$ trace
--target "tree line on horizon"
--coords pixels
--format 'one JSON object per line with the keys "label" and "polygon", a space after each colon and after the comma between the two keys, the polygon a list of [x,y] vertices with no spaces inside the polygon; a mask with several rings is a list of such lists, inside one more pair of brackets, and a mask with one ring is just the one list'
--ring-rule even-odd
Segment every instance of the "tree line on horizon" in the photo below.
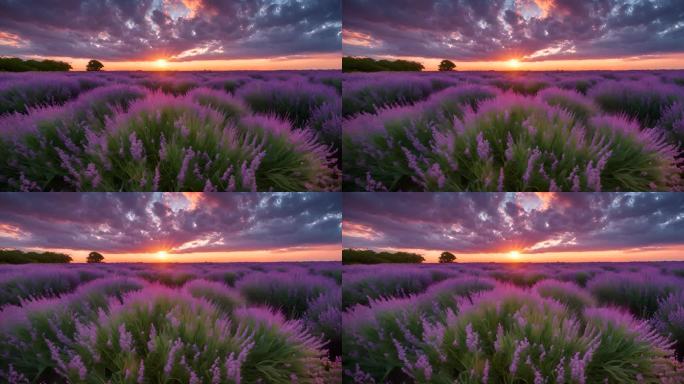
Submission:
{"label": "tree line on horizon", "polygon": [[[49,252],[35,252],[31,251],[27,252],[20,250],[0,249],[0,264],[17,264],[40,263],[69,263],[73,260],[71,256],[65,253]],[[104,256],[97,252],[90,252],[86,260],[89,263],[100,263],[104,261]]]}
{"label": "tree line on horizon", "polygon": [[[368,72],[391,71],[421,71],[426,68],[421,63],[413,61],[397,59],[398,60],[377,60],[367,57],[359,57],[345,56],[342,60],[342,72]],[[443,59],[438,66],[438,71],[452,71],[457,67],[451,60]]]}
{"label": "tree line on horizon", "polygon": [[[70,71],[73,67],[67,62],[45,59],[46,60],[26,60],[16,57],[0,57],[0,71],[13,72],[44,71],[51,72]],[[104,66],[99,60],[90,60],[86,66],[86,71],[100,71]]]}
{"label": "tree line on horizon", "polygon": [[[386,252],[388,251],[377,252],[372,250],[354,249],[349,248],[342,251],[342,264],[369,264],[392,263],[411,263],[416,264],[424,262],[425,258],[420,254],[408,252]],[[450,263],[455,262],[456,256],[452,253],[444,250],[439,257],[439,263]]]}

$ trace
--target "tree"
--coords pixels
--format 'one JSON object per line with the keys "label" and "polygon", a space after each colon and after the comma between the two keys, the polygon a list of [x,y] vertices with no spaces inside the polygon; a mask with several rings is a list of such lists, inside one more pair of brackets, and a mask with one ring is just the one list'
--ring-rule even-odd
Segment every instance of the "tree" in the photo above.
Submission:
{"label": "tree", "polygon": [[455,261],[456,260],[456,256],[453,254],[449,252],[445,251],[446,252],[442,252],[439,258],[439,263],[451,263]]}
{"label": "tree", "polygon": [[104,66],[100,61],[96,60],[90,60],[87,65],[86,68],[87,71],[100,71]]}
{"label": "tree", "polygon": [[88,255],[87,259],[87,263],[101,263],[104,259],[103,255],[97,252],[92,252]]}
{"label": "tree", "polygon": [[390,71],[420,71],[424,69],[424,67],[421,63],[407,60],[376,60],[366,57],[355,57],[347,56],[342,58],[342,68],[343,72],[367,72]]}
{"label": "tree", "polygon": [[68,263],[72,261],[72,258],[67,254],[51,252],[24,252],[20,250],[0,249],[0,264],[14,264],[37,263]]}
{"label": "tree", "polygon": [[40,61],[34,60],[25,60],[15,57],[0,57],[0,71],[16,72],[37,71],[68,71],[72,68],[70,64],[65,62],[52,60],[44,60]]}
{"label": "tree", "polygon": [[372,250],[348,249],[343,249],[342,254],[342,264],[368,264],[391,263],[421,263],[425,260],[423,256],[419,254],[407,252],[376,252]]}
{"label": "tree", "polygon": [[438,69],[440,71],[451,71],[455,69],[457,67],[456,66],[452,61],[448,60],[445,59],[440,62]]}

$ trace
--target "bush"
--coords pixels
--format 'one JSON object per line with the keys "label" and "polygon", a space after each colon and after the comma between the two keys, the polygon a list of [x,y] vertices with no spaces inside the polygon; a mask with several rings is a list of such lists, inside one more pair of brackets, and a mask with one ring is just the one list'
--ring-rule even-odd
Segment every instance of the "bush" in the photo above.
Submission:
{"label": "bush", "polygon": [[302,128],[306,126],[315,110],[327,103],[332,103],[339,98],[335,91],[328,86],[300,81],[253,81],[240,88],[237,93],[254,112],[276,115],[280,118],[290,121],[295,128]]}
{"label": "bush", "polygon": [[543,280],[535,284],[534,288],[541,297],[554,299],[559,302],[578,315],[581,315],[586,308],[595,306],[595,301],[590,294],[577,286],[575,284],[550,280]]}
{"label": "bush", "polygon": [[0,277],[0,307],[8,304],[19,305],[24,301],[29,300],[34,300],[46,297],[57,297],[65,293],[71,292],[82,283],[102,276],[93,272],[83,271],[65,270],[51,271],[36,270],[5,274]]}
{"label": "bush", "polygon": [[343,282],[342,301],[344,309],[359,304],[368,304],[370,299],[376,299],[394,297],[402,297],[418,293],[425,291],[430,284],[444,279],[448,277],[447,273],[431,271],[423,269],[412,269],[401,267],[390,268],[388,265],[383,271],[382,275],[378,275],[373,269],[358,271],[348,276],[343,276]]}
{"label": "bush", "polygon": [[[217,381],[231,383],[265,380],[275,383],[289,383],[294,377],[311,383],[324,369],[321,359],[320,344],[304,332],[298,323],[289,324],[271,312],[264,310],[238,310],[233,317],[226,317],[206,302],[170,290],[158,288],[152,293],[149,288],[144,294],[132,294],[122,306],[110,308],[109,316],[96,324],[83,328],[76,337],[79,341],[71,351],[55,351],[52,355],[57,364],[59,373],[75,383],[97,381],[119,381],[139,379],[149,382],[175,380],[192,383]],[[77,353],[67,361],[67,355]],[[214,362],[209,368],[207,362]],[[199,345],[204,347],[200,352]]]}
{"label": "bush", "polygon": [[674,342],[675,352],[677,357],[680,361],[684,359],[684,291],[671,294],[659,302],[658,308],[654,315],[653,320],[654,325],[661,335],[669,338]]}
{"label": "bush", "polygon": [[377,113],[382,107],[410,104],[427,98],[433,91],[433,84],[429,79],[418,77],[399,78],[392,76],[385,77],[360,77],[352,81],[348,81],[344,83],[344,90],[342,98],[342,113],[345,118],[362,113]]}
{"label": "bush", "polygon": [[245,276],[237,282],[236,287],[249,303],[267,305],[282,310],[290,318],[299,318],[307,311],[311,302],[324,292],[338,288],[334,281],[325,277],[309,275],[305,276],[297,273],[275,272],[263,273],[257,272]]}
{"label": "bush", "polygon": [[108,308],[110,298],[119,302],[129,292],[141,289],[143,285],[139,280],[115,277],[98,279],[82,285],[74,292],[57,298],[48,298],[25,303],[23,307],[9,306],[0,311],[0,356],[0,374],[10,371],[10,366],[30,382],[63,382],[57,373],[58,365],[52,358],[52,350],[59,345],[73,346],[77,333],[88,324],[98,321],[99,312]]}
{"label": "bush", "polygon": [[[423,104],[383,111],[376,116],[347,121],[343,139],[345,190],[435,190],[458,191],[467,190],[490,191],[580,191],[621,190],[640,191],[677,189],[681,182],[676,148],[666,142],[661,133],[651,129],[640,131],[636,125],[620,117],[600,116],[591,118],[586,129],[575,123],[575,119],[567,111],[518,96],[504,95],[480,104],[477,112],[469,112],[461,119],[446,119],[442,113],[444,106],[437,103],[441,97],[436,97]],[[457,111],[445,115],[458,115]]]}
{"label": "bush", "polygon": [[601,305],[615,305],[627,309],[635,316],[645,319],[650,318],[658,309],[660,301],[666,298],[672,293],[681,291],[682,285],[674,279],[654,275],[630,273],[607,273],[596,277],[588,283],[588,289]]}
{"label": "bush", "polygon": [[433,336],[435,331],[440,330],[434,324],[453,317],[459,310],[458,302],[461,297],[469,299],[477,292],[492,289],[493,285],[485,280],[456,278],[444,280],[431,286],[426,292],[411,297],[372,300],[368,306],[356,306],[344,313],[343,317],[344,331],[343,346],[344,354],[345,378],[351,379],[358,378],[360,382],[406,382],[411,380],[401,371],[404,364],[397,346],[404,345],[418,345]]}
{"label": "bush", "polygon": [[623,114],[638,121],[641,127],[647,128],[654,127],[661,117],[664,110],[668,108],[676,101],[682,99],[682,93],[676,86],[638,82],[616,81],[605,81],[594,86],[589,94],[604,112],[616,114]]}
{"label": "bush", "polygon": [[481,294],[472,304],[462,300],[460,314],[447,320],[444,325],[438,323],[433,325],[432,333],[417,345],[397,343],[396,348],[402,362],[402,373],[416,382],[444,382],[456,380],[460,382],[540,382],[545,379],[557,382],[598,382],[621,383],[659,382],[661,376],[672,373],[673,363],[668,361],[667,345],[642,323],[604,315],[604,310],[592,310],[588,316],[586,326],[564,307],[523,291],[505,288]]}
{"label": "bush", "polygon": [[84,90],[78,80],[72,78],[52,76],[44,78],[39,77],[8,82],[4,83],[0,89],[0,115],[8,113],[27,113],[31,109],[50,104],[62,104],[74,98]]}

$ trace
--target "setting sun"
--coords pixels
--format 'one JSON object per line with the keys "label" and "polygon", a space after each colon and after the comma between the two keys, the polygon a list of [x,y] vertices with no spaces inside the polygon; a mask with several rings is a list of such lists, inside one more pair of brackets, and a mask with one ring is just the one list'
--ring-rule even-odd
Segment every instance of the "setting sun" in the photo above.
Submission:
{"label": "setting sun", "polygon": [[168,64],[167,60],[163,59],[159,59],[155,61],[157,67],[159,67],[164,68],[168,66]]}
{"label": "setting sun", "polygon": [[509,258],[513,260],[519,260],[521,256],[519,251],[512,251],[510,252],[509,253]]}
{"label": "setting sun", "polygon": [[515,59],[511,59],[508,61],[508,65],[513,68],[517,68],[521,65],[520,64],[519,60]]}
{"label": "setting sun", "polygon": [[157,253],[157,258],[161,260],[163,260],[167,259],[168,255],[169,254],[165,251],[160,251],[158,252]]}

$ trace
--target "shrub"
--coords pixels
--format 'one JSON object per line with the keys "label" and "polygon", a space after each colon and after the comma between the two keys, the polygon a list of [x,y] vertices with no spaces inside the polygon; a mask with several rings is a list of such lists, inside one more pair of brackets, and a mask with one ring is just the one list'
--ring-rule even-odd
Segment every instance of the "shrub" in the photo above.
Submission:
{"label": "shrub", "polygon": [[594,278],[588,284],[588,289],[601,305],[615,305],[627,309],[635,316],[646,319],[651,317],[658,309],[659,302],[672,293],[681,291],[682,287],[676,280],[657,275],[629,273],[605,273]]}
{"label": "shrub", "polygon": [[26,113],[32,108],[48,105],[62,104],[74,98],[83,90],[78,80],[72,78],[62,77],[39,77],[31,79],[23,79],[11,82],[4,83],[0,89],[0,115],[8,113]]}
{"label": "shrub", "polygon": [[534,288],[541,297],[553,299],[568,307],[572,311],[579,315],[581,315],[586,308],[595,306],[595,301],[590,294],[577,286],[575,284],[551,280],[543,280],[535,284]]}
{"label": "shrub", "polygon": [[274,272],[265,273],[255,272],[244,277],[237,282],[236,287],[249,302],[255,304],[263,304],[280,309],[290,318],[299,318],[308,310],[310,302],[324,292],[338,288],[334,281],[323,276],[304,275],[296,273]]}
{"label": "shrub", "polygon": [[684,360],[684,291],[671,294],[659,302],[659,306],[654,316],[653,321],[655,328],[664,336],[669,338],[675,342],[675,349],[676,355],[680,360]]}
{"label": "shrub", "polygon": [[374,269],[361,270],[343,278],[342,304],[345,309],[351,306],[359,304],[368,304],[370,299],[374,299],[407,296],[425,291],[431,283],[445,279],[448,275],[442,272],[434,272],[426,270],[402,268],[403,267],[391,268],[389,266],[384,268],[382,275],[380,277]]}
{"label": "shrub", "polygon": [[330,103],[339,98],[335,91],[328,86],[300,81],[290,81],[286,82],[278,81],[253,81],[241,87],[237,93],[249,106],[254,112],[270,114],[274,114],[282,119],[289,120],[295,128],[304,128],[311,118],[314,111],[326,103]]}
{"label": "shrub", "polygon": [[392,105],[399,105],[410,104],[427,98],[433,90],[433,86],[430,80],[420,77],[409,77],[399,78],[395,76],[386,76],[382,77],[360,77],[352,81],[345,81],[343,88],[344,90],[342,98],[342,112],[344,117],[349,117],[361,113],[375,113],[380,109]]}
{"label": "shrub", "polygon": [[341,356],[342,352],[342,313],[341,309],[342,303],[341,290],[338,286],[322,293],[317,297],[309,301],[307,310],[302,318],[310,331],[312,335],[318,336],[327,341],[326,345],[331,358]]}
{"label": "shrub", "polygon": [[623,114],[638,121],[641,127],[654,127],[661,117],[663,110],[669,107],[676,101],[681,99],[681,90],[675,86],[660,84],[652,84],[645,82],[609,81],[605,81],[594,86],[589,94],[605,113]]}
{"label": "shrub", "polygon": [[469,298],[477,292],[490,289],[494,286],[486,280],[470,279],[447,279],[430,287],[426,292],[408,297],[372,300],[368,306],[360,305],[354,307],[343,314],[344,335],[343,342],[345,377],[362,382],[404,382],[410,380],[402,371],[403,362],[401,353],[397,349],[397,345],[419,345],[440,330],[434,324],[452,317],[459,311],[459,297]]}
{"label": "shrub", "polygon": [[71,270],[36,270],[13,273],[9,273],[0,277],[0,307],[9,304],[16,305],[20,305],[22,301],[39,299],[46,297],[55,297],[72,291],[82,283],[101,277],[101,274],[87,271],[80,272]]}
{"label": "shrub", "polygon": [[10,371],[10,367],[31,382],[62,382],[57,373],[58,365],[52,358],[55,347],[60,345],[71,346],[75,341],[76,334],[87,324],[98,321],[99,312],[108,308],[110,298],[119,301],[129,292],[141,289],[143,285],[139,280],[115,277],[98,279],[81,285],[76,291],[58,298],[47,298],[24,303],[23,307],[9,306],[0,311],[0,364],[0,374]]}
{"label": "shrub", "polygon": [[480,103],[478,112],[467,112],[462,123],[460,119],[449,120],[438,114],[423,112],[431,110],[432,104],[416,105],[384,111],[375,116],[350,120],[345,127],[343,139],[345,190],[420,190],[537,191],[624,190],[637,191],[678,189],[681,183],[676,147],[666,143],[661,133],[651,129],[640,131],[636,125],[620,117],[600,116],[591,118],[586,129],[576,123],[571,114],[557,107],[551,107],[520,96],[505,95]]}
{"label": "shrub", "polygon": [[[217,382],[236,383],[241,381],[252,382],[264,380],[275,383],[289,383],[293,378],[312,383],[323,369],[319,342],[304,332],[298,323],[288,323],[270,311],[253,309],[238,310],[232,318],[225,317],[208,303],[167,289],[149,287],[144,294],[133,294],[121,305],[113,305],[106,319],[80,330],[73,351],[54,351],[53,358],[59,367],[58,372],[73,382],[134,380],[138,378],[148,382],[175,380],[186,382]],[[77,353],[66,362],[67,355]]]}

